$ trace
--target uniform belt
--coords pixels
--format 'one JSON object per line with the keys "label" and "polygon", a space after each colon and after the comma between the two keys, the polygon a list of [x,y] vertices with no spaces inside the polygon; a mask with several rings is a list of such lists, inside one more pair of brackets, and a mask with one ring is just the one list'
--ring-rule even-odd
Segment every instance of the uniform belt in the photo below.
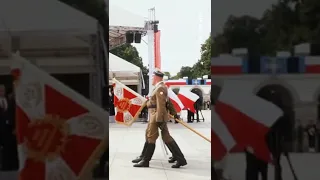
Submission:
{"label": "uniform belt", "polygon": [[149,109],[156,108],[158,107],[155,105],[151,105],[146,107]]}

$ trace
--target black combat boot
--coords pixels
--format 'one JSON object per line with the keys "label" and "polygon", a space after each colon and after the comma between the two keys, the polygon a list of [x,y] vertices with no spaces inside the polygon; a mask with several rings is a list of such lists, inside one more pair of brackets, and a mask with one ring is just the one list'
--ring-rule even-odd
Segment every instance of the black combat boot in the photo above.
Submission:
{"label": "black combat boot", "polygon": [[151,143],[148,143],[146,151],[144,156],[142,160],[138,163],[133,166],[135,167],[149,167],[149,163],[154,153],[155,149],[155,144]]}
{"label": "black combat boot", "polygon": [[166,144],[169,150],[172,154],[172,157],[169,157],[168,163],[169,162],[170,163],[174,163],[176,160],[173,155],[173,151],[171,147]]}
{"label": "black combat boot", "polygon": [[176,160],[173,156],[171,157],[170,157],[168,161],[169,163],[173,163],[177,161]]}
{"label": "black combat boot", "polygon": [[169,147],[169,145],[172,150],[173,157],[177,160],[175,161],[177,161],[175,165],[172,165],[172,168],[181,168],[179,167],[187,165],[187,162],[185,158],[184,157],[184,156],[176,142],[174,140],[166,145]]}
{"label": "black combat boot", "polygon": [[136,159],[132,160],[132,163],[137,163],[141,161],[142,160],[147,148],[148,143],[146,141],[143,148],[143,149],[140,156],[139,155]]}

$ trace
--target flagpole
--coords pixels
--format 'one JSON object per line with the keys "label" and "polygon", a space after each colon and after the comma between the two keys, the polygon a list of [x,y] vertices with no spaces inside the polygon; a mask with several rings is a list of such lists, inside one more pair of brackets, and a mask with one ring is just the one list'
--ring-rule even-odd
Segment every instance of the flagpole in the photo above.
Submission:
{"label": "flagpole", "polygon": [[[186,123],[179,119],[175,118],[175,120],[184,126],[198,135],[210,143],[211,143],[211,140],[206,137],[195,130],[188,125]],[[171,116],[170,114],[171,118],[173,118],[172,114]]]}
{"label": "flagpole", "polygon": [[138,117],[141,113],[141,112],[146,105],[147,101],[145,101],[137,112],[136,115],[132,118],[134,119],[129,122],[127,122],[129,123],[125,125],[129,126],[133,126],[132,125],[138,118]]}

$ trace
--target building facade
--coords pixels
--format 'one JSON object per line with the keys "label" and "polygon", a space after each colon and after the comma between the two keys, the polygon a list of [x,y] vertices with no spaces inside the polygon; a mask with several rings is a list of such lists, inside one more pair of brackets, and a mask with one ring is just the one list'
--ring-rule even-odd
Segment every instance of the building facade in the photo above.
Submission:
{"label": "building facade", "polygon": [[[239,88],[234,91],[248,91],[257,94],[264,90],[276,91],[277,93],[282,95],[283,104],[291,107],[294,111],[295,122],[294,123],[296,128],[299,125],[305,126],[312,121],[315,123],[319,122],[319,109],[320,87],[320,56],[305,56],[269,57],[260,57],[260,59],[248,59],[244,56],[240,57],[229,55],[221,55],[221,56],[213,58],[211,63],[212,81],[212,97],[218,96],[224,81],[227,80],[239,84]],[[306,140],[304,140],[304,147],[306,148],[307,144]]]}

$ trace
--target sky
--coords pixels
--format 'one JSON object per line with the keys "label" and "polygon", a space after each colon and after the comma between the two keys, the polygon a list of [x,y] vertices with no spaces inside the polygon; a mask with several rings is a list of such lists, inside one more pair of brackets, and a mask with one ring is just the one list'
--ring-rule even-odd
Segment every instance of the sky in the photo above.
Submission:
{"label": "sky", "polygon": [[[109,0],[109,5],[115,5],[140,16],[144,17],[148,17],[148,9],[155,7],[156,15],[156,19],[159,20],[159,29],[161,32],[160,46],[162,66],[162,71],[167,71],[174,75],[179,72],[182,66],[191,66],[197,62],[200,57],[200,52],[201,44],[209,37],[211,29],[211,1],[209,0],[188,1],[182,0]],[[143,42],[140,44],[132,44],[137,48],[145,66],[148,66],[148,46]],[[142,38],[147,42],[147,37]]]}
{"label": "sky", "polygon": [[271,6],[274,3],[278,1],[276,0],[226,0],[212,0],[212,34],[214,35],[221,32],[224,24],[229,16],[232,15],[238,16],[245,15],[250,15],[254,17],[260,18],[263,15],[264,11],[271,7]]}

